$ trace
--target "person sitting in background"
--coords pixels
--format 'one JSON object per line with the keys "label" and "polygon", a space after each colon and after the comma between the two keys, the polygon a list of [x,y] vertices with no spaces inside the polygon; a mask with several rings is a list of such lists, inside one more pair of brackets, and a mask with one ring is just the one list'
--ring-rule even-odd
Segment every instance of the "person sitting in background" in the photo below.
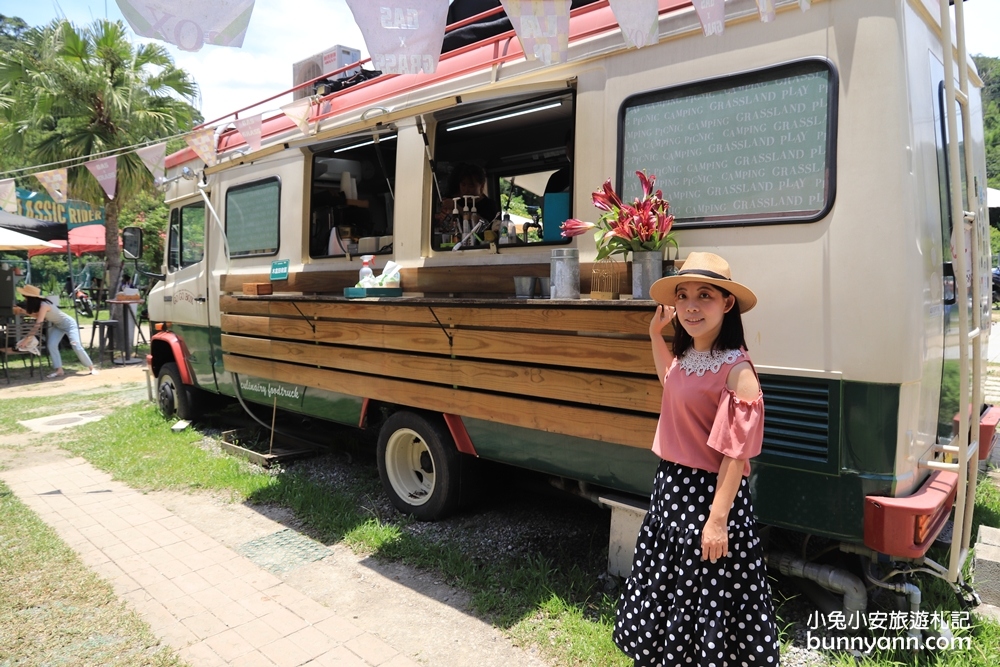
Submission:
{"label": "person sitting in background", "polygon": [[81,343],[79,329],[73,318],[63,312],[48,299],[42,297],[40,289],[32,284],[16,287],[18,293],[26,299],[21,306],[13,308],[16,314],[33,316],[35,320],[34,325],[25,337],[16,344],[19,348],[29,337],[39,335],[44,323],[48,322],[50,326],[47,338],[47,346],[54,371],[45,377],[51,379],[64,376],[59,344],[64,336],[68,337],[72,347],[82,365],[88,368],[91,375],[97,375],[98,372]]}
{"label": "person sitting in background", "polygon": [[486,173],[481,167],[468,163],[458,163],[454,167],[448,180],[446,191],[448,195],[442,200],[439,212],[436,218],[439,222],[439,229],[444,233],[461,234],[461,217],[467,202],[470,209],[474,206],[478,217],[489,223],[495,219],[499,209],[495,202],[486,195]]}

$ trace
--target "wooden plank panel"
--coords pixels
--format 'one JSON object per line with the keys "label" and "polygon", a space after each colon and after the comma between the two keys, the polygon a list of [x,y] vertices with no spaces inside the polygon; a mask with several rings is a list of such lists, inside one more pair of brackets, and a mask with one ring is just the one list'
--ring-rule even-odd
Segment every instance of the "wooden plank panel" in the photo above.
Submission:
{"label": "wooden plank panel", "polygon": [[634,308],[601,306],[597,301],[592,307],[547,305],[544,300],[528,305],[517,301],[509,305],[499,302],[495,305],[428,305],[409,303],[404,299],[397,303],[373,302],[335,302],[259,300],[222,297],[222,312],[237,314],[282,316],[377,322],[402,322],[435,325],[439,322],[446,326],[562,332],[588,332],[632,335],[644,339],[648,336],[648,324],[654,309],[641,306]]}
{"label": "wooden plank panel", "polygon": [[446,329],[447,333],[438,328],[407,325],[320,321],[311,323],[301,319],[259,317],[223,314],[221,323],[223,332],[296,341],[312,341],[342,345],[523,363],[581,368],[612,368],[620,372],[656,375],[649,341],[581,336],[568,336],[539,333],[505,332],[459,329]]}
{"label": "wooden plank panel", "polygon": [[560,434],[647,449],[651,446],[657,422],[656,418],[637,416],[611,411],[545,404],[532,400],[492,395],[464,390],[439,387],[392,379],[358,375],[337,371],[312,368],[274,361],[227,355],[222,358],[227,371],[265,379],[318,388],[420,409],[425,409]]}
{"label": "wooden plank panel", "polygon": [[299,364],[466,388],[485,391],[536,397],[582,404],[658,414],[663,389],[654,377],[640,378],[588,372],[422,356],[354,348],[348,348],[225,335],[221,336],[223,352],[267,359],[279,359]]}

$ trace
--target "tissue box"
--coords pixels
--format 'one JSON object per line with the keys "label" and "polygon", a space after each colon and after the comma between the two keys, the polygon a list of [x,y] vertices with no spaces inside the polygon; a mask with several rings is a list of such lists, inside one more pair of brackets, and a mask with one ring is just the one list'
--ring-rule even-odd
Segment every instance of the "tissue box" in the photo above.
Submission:
{"label": "tissue box", "polygon": [[344,288],[344,296],[347,298],[386,297],[398,297],[402,296],[402,289],[398,285],[394,287],[352,287]]}

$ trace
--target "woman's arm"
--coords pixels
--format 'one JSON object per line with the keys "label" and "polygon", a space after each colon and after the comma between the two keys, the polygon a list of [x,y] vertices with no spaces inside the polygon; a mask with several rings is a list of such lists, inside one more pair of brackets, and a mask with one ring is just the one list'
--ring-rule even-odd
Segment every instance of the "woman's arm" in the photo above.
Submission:
{"label": "woman's arm", "polygon": [[[702,533],[702,560],[714,560],[724,557],[728,551],[728,522],[729,512],[741,484],[745,461],[724,456],[719,471],[715,494],[709,516]],[[727,387],[740,399],[747,402],[756,401],[760,394],[759,381],[750,363],[744,361],[734,366],[727,377]]]}
{"label": "woman's arm", "polygon": [[650,322],[649,329],[653,357],[658,379],[663,386],[667,368],[672,364],[674,356],[667,345],[662,333],[663,329],[671,322],[675,315],[675,307],[659,305],[656,310]]}
{"label": "woman's arm", "polygon": [[44,302],[40,304],[39,312],[34,315],[35,321],[28,335],[38,335],[44,323],[44,319],[47,313],[50,309],[50,305]]}

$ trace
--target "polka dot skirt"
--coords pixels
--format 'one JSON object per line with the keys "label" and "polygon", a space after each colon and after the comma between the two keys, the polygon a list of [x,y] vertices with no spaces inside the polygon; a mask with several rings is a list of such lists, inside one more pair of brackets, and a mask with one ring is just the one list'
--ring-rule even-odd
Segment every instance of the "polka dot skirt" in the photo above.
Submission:
{"label": "polka dot skirt", "polygon": [[779,664],[779,646],[770,591],[755,524],[747,478],[743,478],[729,516],[728,554],[714,563],[701,560],[701,533],[714,497],[717,474],[661,460],[656,475],[649,509],[638,536],[632,570],[617,608],[614,642],[640,666],[673,667],[683,665],[724,667]]}

